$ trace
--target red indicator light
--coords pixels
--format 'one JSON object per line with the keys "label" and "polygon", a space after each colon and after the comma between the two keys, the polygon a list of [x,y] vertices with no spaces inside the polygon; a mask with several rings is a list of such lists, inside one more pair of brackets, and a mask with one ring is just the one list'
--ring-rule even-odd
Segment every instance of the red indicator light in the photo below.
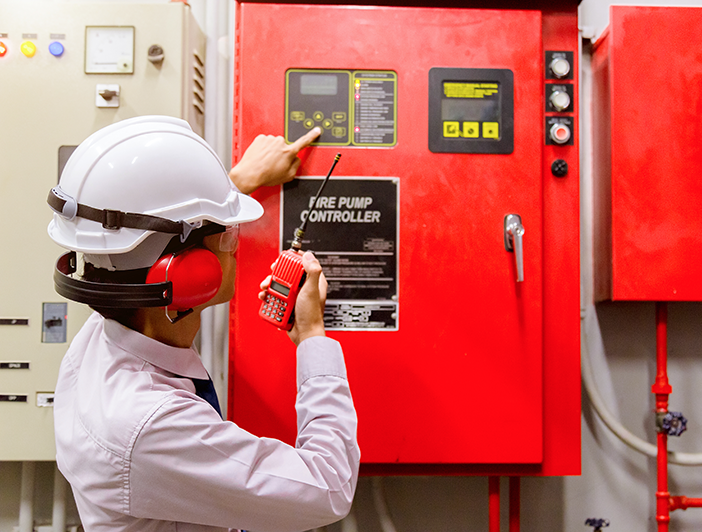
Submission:
{"label": "red indicator light", "polygon": [[360,100],[360,94],[355,94],[355,98],[356,100]]}
{"label": "red indicator light", "polygon": [[354,129],[355,132],[358,133],[360,132],[360,127],[358,126],[357,125]]}
{"label": "red indicator light", "polygon": [[569,141],[571,136],[571,131],[567,124],[554,124],[551,128],[549,133],[552,140],[558,144],[563,144]]}
{"label": "red indicator light", "polygon": [[4,57],[7,51],[7,48],[5,44],[1,41],[0,42],[0,57]]}

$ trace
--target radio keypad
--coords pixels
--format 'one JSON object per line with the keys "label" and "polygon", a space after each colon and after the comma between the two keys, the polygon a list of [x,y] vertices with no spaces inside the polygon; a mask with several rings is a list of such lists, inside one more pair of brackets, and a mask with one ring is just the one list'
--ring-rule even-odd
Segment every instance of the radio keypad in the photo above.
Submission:
{"label": "radio keypad", "polygon": [[263,314],[268,317],[275,318],[275,321],[282,322],[282,317],[284,316],[287,303],[274,296],[267,294],[265,302],[263,306]]}

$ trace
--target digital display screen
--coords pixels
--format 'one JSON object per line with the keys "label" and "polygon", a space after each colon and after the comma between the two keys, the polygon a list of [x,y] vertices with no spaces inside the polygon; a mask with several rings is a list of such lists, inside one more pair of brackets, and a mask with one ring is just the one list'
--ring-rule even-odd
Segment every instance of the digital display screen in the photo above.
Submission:
{"label": "digital display screen", "polygon": [[443,121],[477,121],[500,122],[500,113],[499,82],[473,82],[443,81],[443,97],[441,103],[441,117]]}
{"label": "digital display screen", "polygon": [[443,99],[441,103],[441,119],[444,121],[476,121],[499,122],[500,118],[499,100],[461,99]]}
{"label": "digital display screen", "polygon": [[281,294],[285,296],[288,296],[290,292],[289,288],[273,280],[272,279],[270,286],[270,288]]}
{"label": "digital display screen", "polygon": [[336,96],[338,92],[338,78],[336,75],[322,74],[303,74],[300,78],[300,93],[303,95],[326,96]]}

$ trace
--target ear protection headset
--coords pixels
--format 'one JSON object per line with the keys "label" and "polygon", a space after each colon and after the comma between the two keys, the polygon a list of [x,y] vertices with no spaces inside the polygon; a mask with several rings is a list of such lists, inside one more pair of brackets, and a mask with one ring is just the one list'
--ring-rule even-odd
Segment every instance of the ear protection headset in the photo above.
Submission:
{"label": "ear protection headset", "polygon": [[181,250],[169,251],[170,245],[166,248],[164,255],[148,270],[145,284],[121,284],[90,281],[70,277],[77,271],[77,260],[75,252],[66,253],[59,258],[54,274],[54,282],[57,293],[69,299],[90,305],[105,308],[125,308],[164,307],[168,310],[178,311],[179,318],[190,312],[192,308],[205,303],[215,296],[222,283],[222,271],[219,260],[210,250],[187,243],[193,240],[198,243],[206,236],[223,232],[227,228],[214,224],[208,224],[192,232],[192,236],[183,244],[175,243]]}

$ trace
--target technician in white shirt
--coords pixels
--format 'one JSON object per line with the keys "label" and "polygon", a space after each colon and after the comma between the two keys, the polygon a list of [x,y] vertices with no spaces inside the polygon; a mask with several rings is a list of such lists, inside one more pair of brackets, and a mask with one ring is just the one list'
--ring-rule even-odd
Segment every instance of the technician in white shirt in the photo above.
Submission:
{"label": "technician in white shirt", "polygon": [[54,277],[58,293],[97,309],[74,339],[62,363],[55,397],[55,425],[58,466],[72,487],[85,530],[156,531],[238,529],[261,531],[303,531],[334,522],[349,513],[356,485],[360,456],[356,440],[356,418],[339,343],[324,336],[323,315],[326,285],[319,263],[310,252],[302,257],[308,278],[297,299],[295,325],[289,336],[297,347],[298,435],[295,447],[267,438],[259,438],[222,419],[209,377],[192,343],[200,325],[200,314],[205,307],[228,301],[233,295],[238,224],[257,219],[264,211],[256,201],[240,192],[292,180],[299,163],[297,152],[316,138],[318,129],[289,146],[279,137],[258,137],[229,175],[210,147],[181,120],[167,117],[141,117],[120,122],[97,132],[79,146],[66,165],[59,186],[50,192],[49,202],[55,213],[48,232],[54,241],[71,251],[59,259]]}

